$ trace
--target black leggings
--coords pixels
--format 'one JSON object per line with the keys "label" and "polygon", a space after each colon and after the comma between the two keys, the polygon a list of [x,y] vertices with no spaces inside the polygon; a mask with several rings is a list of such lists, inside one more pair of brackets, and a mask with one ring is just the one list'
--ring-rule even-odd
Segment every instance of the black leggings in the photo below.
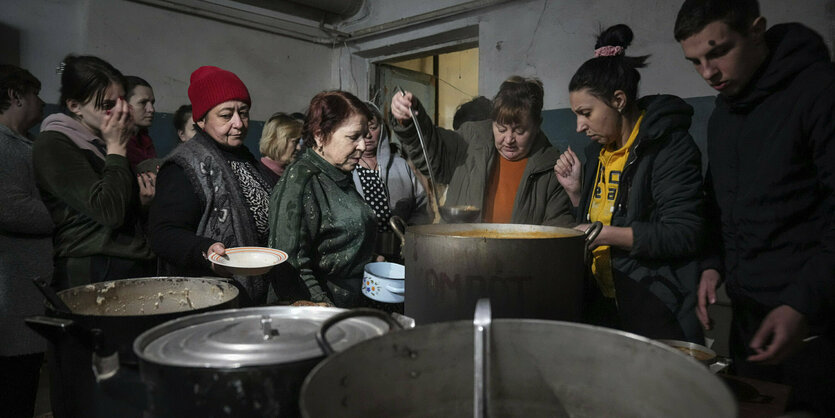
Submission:
{"label": "black leggings", "polygon": [[685,334],[678,322],[675,314],[656,296],[645,286],[623,274],[614,271],[613,277],[616,291],[616,299],[608,298],[602,295],[593,278],[586,280],[583,322],[595,325],[631,332],[651,339],[663,339],[686,340]]}

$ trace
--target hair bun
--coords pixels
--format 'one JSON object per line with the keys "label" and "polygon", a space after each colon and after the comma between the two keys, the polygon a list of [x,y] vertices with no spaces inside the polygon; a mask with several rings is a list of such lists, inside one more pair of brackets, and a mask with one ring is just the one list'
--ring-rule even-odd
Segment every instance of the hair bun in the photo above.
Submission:
{"label": "hair bun", "polygon": [[626,24],[617,24],[604,30],[598,35],[596,44],[595,45],[595,49],[607,46],[621,47],[625,50],[631,43],[633,39],[633,32]]}

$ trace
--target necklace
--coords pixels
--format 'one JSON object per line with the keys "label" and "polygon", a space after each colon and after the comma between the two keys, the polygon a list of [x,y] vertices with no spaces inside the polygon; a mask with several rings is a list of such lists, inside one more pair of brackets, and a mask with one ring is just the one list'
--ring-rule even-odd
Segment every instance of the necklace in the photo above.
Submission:
{"label": "necklace", "polygon": [[361,157],[360,161],[362,166],[367,169],[374,171],[378,168],[378,163],[375,156],[373,165],[367,161],[364,157]]}

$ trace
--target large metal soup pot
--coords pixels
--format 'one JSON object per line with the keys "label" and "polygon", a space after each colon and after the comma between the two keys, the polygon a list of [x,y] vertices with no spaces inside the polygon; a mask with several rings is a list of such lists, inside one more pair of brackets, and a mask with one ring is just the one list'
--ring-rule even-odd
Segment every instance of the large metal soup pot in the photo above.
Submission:
{"label": "large metal soup pot", "polygon": [[581,311],[585,268],[586,238],[600,230],[582,232],[566,228],[512,224],[436,224],[408,227],[405,235],[404,254],[406,270],[405,314],[422,324],[470,318],[478,298],[490,298],[495,317],[561,320],[579,320]]}
{"label": "large metal soup pot", "polygon": [[[730,418],[736,416],[736,405],[730,392],[720,380],[701,364],[665,345],[633,334],[575,323],[539,320],[497,319],[490,324],[487,375],[486,417],[695,417]],[[474,327],[472,321],[454,321],[420,326],[364,342],[329,357],[312,370],[304,382],[300,402],[302,417],[451,417],[474,416],[474,357]]]}
{"label": "large metal soup pot", "polygon": [[141,411],[131,405],[131,399],[124,399],[125,393],[114,395],[106,393],[97,383],[93,372],[94,354],[118,353],[118,360],[123,367],[126,382],[139,384],[139,375],[132,347],[136,337],[149,328],[186,315],[237,307],[239,290],[227,280],[216,278],[153,277],[110,281],[75,287],[58,292],[57,296],[70,308],[71,312],[62,311],[46,302],[46,316],[26,318],[27,324],[49,341],[47,356],[50,373],[52,410],[56,417],[122,417],[141,416]]}
{"label": "large metal soup pot", "polygon": [[381,335],[397,324],[384,312],[367,309],[348,311],[340,308],[269,306],[213,312],[181,318],[150,329],[135,340],[134,350],[139,360],[140,375],[147,394],[146,417],[228,416],[233,417],[298,417],[298,398],[303,380],[310,370],[325,357],[317,341],[316,334],[326,320],[347,313],[364,315],[341,321],[324,335],[337,352],[363,340]]}

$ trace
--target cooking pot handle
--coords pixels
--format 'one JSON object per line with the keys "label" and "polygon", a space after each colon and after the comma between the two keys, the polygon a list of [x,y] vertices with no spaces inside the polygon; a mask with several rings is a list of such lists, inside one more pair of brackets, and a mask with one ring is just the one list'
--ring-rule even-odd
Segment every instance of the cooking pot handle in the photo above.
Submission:
{"label": "cooking pot handle", "polygon": [[728,368],[732,363],[732,359],[728,357],[718,356],[714,360],[708,367],[711,373],[716,374],[721,372]]}
{"label": "cooking pot handle", "polygon": [[405,286],[395,287],[388,285],[387,284],[386,288],[389,292],[400,295],[403,295],[405,292]]}
{"label": "cooking pot handle", "polygon": [[405,233],[407,226],[406,222],[400,217],[396,215],[390,217],[389,223],[393,231],[398,237],[401,241],[401,257],[402,255],[402,249],[405,244]]}
{"label": "cooking pot handle", "polygon": [[384,321],[389,325],[389,331],[396,329],[403,329],[403,326],[388,314],[379,310],[368,308],[356,308],[333,316],[325,321],[316,334],[316,338],[317,342],[326,356],[333,354],[334,350],[325,337],[327,330],[338,322],[354,317],[369,316],[375,317]]}
{"label": "cooking pot handle", "polygon": [[591,250],[591,245],[601,232],[603,228],[603,224],[598,221],[593,223],[584,231],[586,251],[584,253],[584,262],[588,264],[589,257]]}
{"label": "cooking pot handle", "polygon": [[103,331],[97,328],[90,329],[72,320],[61,318],[45,316],[33,316],[25,319],[26,324],[37,333],[54,343],[64,335],[68,335],[76,339],[86,349],[91,351],[100,356],[105,357],[111,355],[118,350],[114,345],[109,343]]}
{"label": "cooking pot handle", "polygon": [[66,313],[71,313],[71,310],[66,304],[57,294],[53,288],[49,284],[45,279],[39,276],[34,278],[33,282],[43,295],[52,305],[55,309],[61,312]]}
{"label": "cooking pot handle", "polygon": [[602,230],[603,226],[602,222],[596,221],[589,226],[584,232],[586,245],[588,249],[591,244],[598,236]]}
{"label": "cooking pot handle", "polygon": [[67,319],[44,316],[39,316],[26,317],[25,322],[27,326],[46,339],[54,343],[63,335],[78,334],[79,330],[74,321]]}

